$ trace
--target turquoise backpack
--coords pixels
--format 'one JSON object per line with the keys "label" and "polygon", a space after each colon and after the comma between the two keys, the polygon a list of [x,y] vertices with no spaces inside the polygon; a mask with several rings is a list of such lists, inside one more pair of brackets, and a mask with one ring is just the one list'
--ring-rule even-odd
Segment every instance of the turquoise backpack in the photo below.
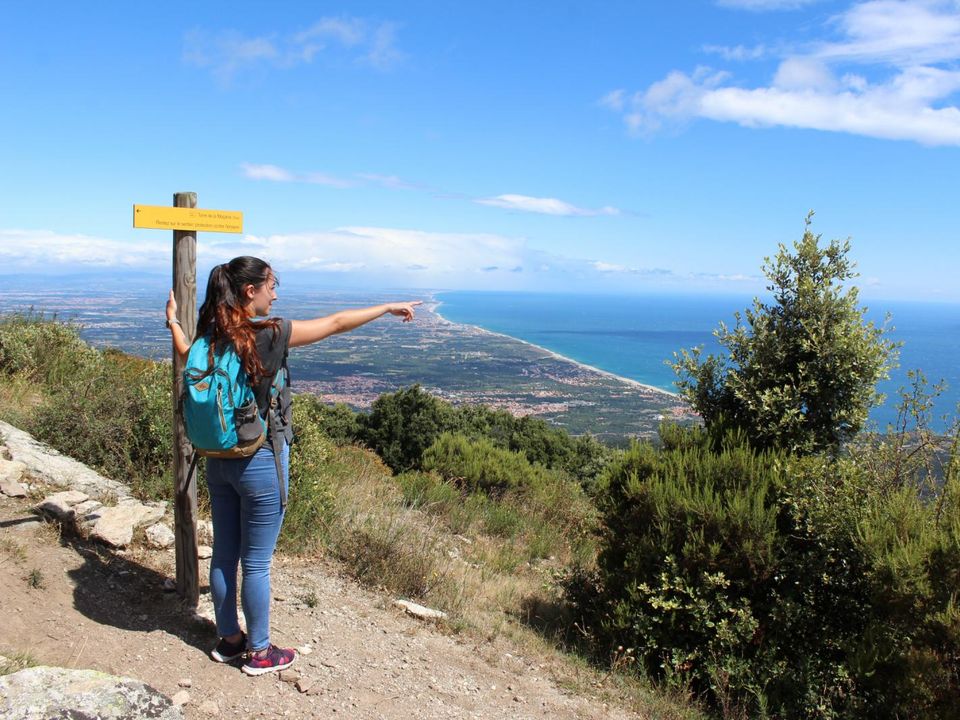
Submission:
{"label": "turquoise backpack", "polygon": [[[190,347],[183,374],[184,383],[183,414],[187,435],[199,455],[226,458],[247,457],[254,454],[266,438],[267,425],[259,412],[256,400],[240,358],[232,346],[214,355],[212,370],[209,365],[210,338],[200,336]],[[277,372],[271,390],[271,400],[275,399],[282,387],[284,372]]]}

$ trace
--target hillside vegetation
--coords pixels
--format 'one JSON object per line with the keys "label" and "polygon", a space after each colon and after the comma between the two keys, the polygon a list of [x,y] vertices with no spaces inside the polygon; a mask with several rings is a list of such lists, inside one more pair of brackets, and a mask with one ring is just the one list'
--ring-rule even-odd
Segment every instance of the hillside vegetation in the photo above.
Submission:
{"label": "hillside vegetation", "polygon": [[[293,554],[326,553],[338,558],[361,580],[449,611],[450,629],[554,644],[602,668],[605,683],[632,693],[644,711],[662,717],[697,717],[699,709],[722,718],[953,718],[960,703],[960,478],[956,432],[938,439],[928,429],[931,392],[920,373],[903,393],[901,421],[885,434],[862,431],[878,380],[896,356],[882,329],[863,322],[846,243],[821,244],[808,228],[802,240],[766,263],[773,303],[756,303],[733,328],[717,330],[726,356],[703,358],[696,349],[677,354],[679,386],[704,418],[703,427],[663,426],[658,444],[635,443],[626,451],[612,449],[589,437],[574,437],[543,422],[481,407],[454,407],[414,386],[383,395],[365,415],[303,395],[295,398],[290,503],[279,550]],[[170,367],[84,346],[74,327],[32,316],[12,316],[0,323],[0,417],[22,426],[59,449],[131,485],[144,498],[170,497]]]}

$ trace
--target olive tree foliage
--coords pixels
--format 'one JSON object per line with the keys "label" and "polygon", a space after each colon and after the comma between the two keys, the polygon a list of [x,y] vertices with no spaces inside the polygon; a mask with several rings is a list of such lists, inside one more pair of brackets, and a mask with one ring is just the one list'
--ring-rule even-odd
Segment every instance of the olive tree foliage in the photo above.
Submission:
{"label": "olive tree foliage", "polygon": [[773,301],[768,304],[755,297],[751,308],[735,315],[736,323],[732,330],[722,322],[714,334],[726,354],[702,356],[702,347],[676,353],[672,366],[678,377],[677,386],[709,426],[733,426],[745,431],[752,445],[758,449],[775,447],[802,454],[836,451],[863,427],[870,407],[883,400],[876,387],[896,358],[897,345],[886,337],[886,327],[878,327],[865,319],[866,308],[858,305],[858,289],[849,282],[858,276],[849,255],[849,240],[820,245],[820,236],[811,232],[812,212],[806,218],[804,236],[789,249],[781,244],[775,259],[765,258],[763,269]]}

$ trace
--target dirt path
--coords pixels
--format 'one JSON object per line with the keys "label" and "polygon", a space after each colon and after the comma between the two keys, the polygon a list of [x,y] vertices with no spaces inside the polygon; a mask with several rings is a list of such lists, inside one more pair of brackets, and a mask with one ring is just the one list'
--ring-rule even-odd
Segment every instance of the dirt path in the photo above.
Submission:
{"label": "dirt path", "polygon": [[[339,576],[331,564],[278,561],[274,569],[273,639],[278,644],[310,649],[295,663],[303,685],[314,684],[306,694],[274,674],[250,679],[237,666],[216,664],[207,656],[216,636],[211,622],[185,614],[175,594],[162,591],[163,580],[173,574],[173,551],[134,550],[119,554],[72,536],[59,537],[55,528],[37,520],[26,501],[0,497],[0,652],[28,652],[40,664],[92,669],[137,678],[170,696],[185,689],[191,698],[184,707],[186,718],[226,717],[469,718],[632,718],[638,715],[563,691],[551,680],[551,669],[536,657],[525,657],[503,639],[477,644],[407,617],[390,604],[392,599],[372,593]],[[206,577],[207,563],[201,560],[201,577]]]}

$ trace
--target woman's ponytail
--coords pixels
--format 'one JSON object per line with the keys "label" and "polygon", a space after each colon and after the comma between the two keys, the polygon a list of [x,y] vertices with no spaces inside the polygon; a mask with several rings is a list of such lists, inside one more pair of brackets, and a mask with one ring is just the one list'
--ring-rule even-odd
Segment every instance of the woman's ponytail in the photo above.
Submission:
{"label": "woman's ponytail", "polygon": [[[266,374],[256,346],[256,329],[244,308],[243,288],[248,284],[257,287],[269,280],[271,273],[270,265],[257,257],[242,256],[213,268],[209,276],[204,301],[200,309],[197,329],[198,335],[208,335],[211,341],[208,367],[212,369],[214,352],[223,352],[226,344],[232,344],[240,357],[251,384],[255,383]],[[272,327],[275,334],[279,331],[279,323],[275,321],[265,321]]]}

